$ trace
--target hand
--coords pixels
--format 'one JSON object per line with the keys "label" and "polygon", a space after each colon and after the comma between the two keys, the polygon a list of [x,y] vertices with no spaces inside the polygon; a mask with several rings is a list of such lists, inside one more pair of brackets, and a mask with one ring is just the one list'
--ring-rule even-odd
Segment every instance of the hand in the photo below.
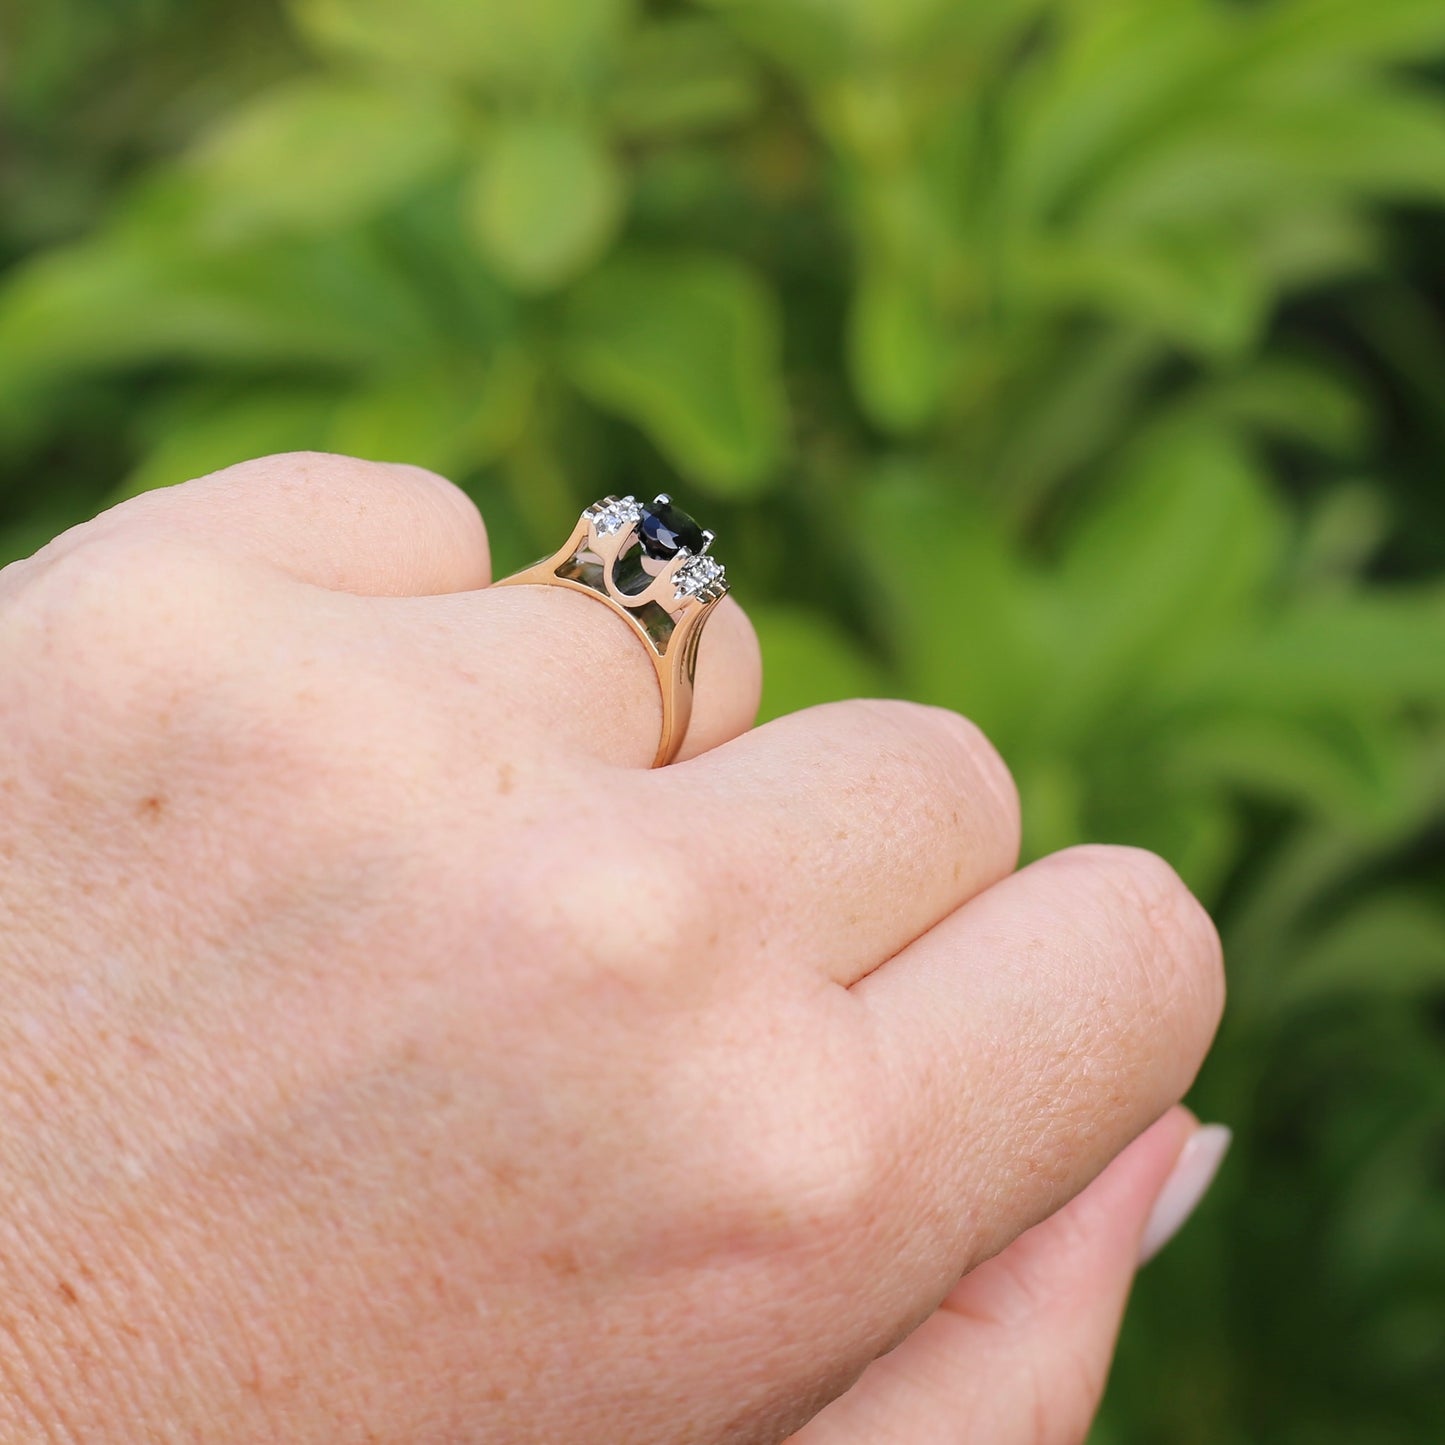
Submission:
{"label": "hand", "polygon": [[1179,1109],[1222,1004],[1219,948],[1209,921],[1164,863],[1127,849],[1072,850],[1015,873],[1018,803],[999,756],[960,716],[876,700],[819,707],[748,732],[760,686],[756,646],[740,608],[725,602],[705,632],[695,718],[683,762],[650,772],[660,712],[650,664],[622,622],[590,599],[541,587],[489,589],[486,536],[473,506],[445,481],[412,469],[308,455],[268,459],[128,502],[0,574],[0,1394],[0,1439],[76,1441],[490,1442],[607,1445],[801,1441],[808,1445],[1078,1442],[1088,1425],[1149,1212],[1196,1125]]}

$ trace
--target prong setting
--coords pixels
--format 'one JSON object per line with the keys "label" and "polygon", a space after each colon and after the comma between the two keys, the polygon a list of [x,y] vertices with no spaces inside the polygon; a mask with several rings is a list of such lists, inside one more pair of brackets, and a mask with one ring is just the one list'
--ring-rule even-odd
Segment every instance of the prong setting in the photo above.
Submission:
{"label": "prong setting", "polygon": [[610,536],[635,525],[640,521],[643,509],[633,496],[622,497],[610,496],[587,508],[584,513],[597,536]]}
{"label": "prong setting", "polygon": [[[645,553],[664,562],[650,585],[634,599],[633,606],[649,598],[662,601],[670,588],[672,604],[705,606],[720,599],[729,590],[724,567],[708,553],[716,537],[712,530],[699,528],[685,513],[676,512],[667,493],[662,493],[648,507],[633,496],[609,495],[583,511],[599,554],[609,566],[635,538],[640,538]],[[649,541],[648,526],[669,540],[670,552]],[[700,544],[695,548],[684,544],[674,525],[685,530],[690,539]]]}
{"label": "prong setting", "polygon": [[700,554],[694,555],[689,554],[675,572],[673,577],[676,595],[679,599],[693,597],[704,603],[714,601],[721,597],[727,589],[725,571],[721,564],[711,557]]}

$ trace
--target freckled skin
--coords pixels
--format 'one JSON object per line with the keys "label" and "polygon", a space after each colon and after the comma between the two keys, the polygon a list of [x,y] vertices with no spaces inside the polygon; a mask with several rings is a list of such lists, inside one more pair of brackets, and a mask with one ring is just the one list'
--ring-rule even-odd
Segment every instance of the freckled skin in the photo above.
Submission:
{"label": "freckled skin", "polygon": [[[1163,865],[1120,850],[1085,850],[1015,874],[1018,804],[999,757],[963,718],[901,703],[834,704],[748,732],[758,690],[756,645],[739,609],[718,610],[684,762],[650,773],[659,710],[650,665],[606,608],[537,588],[486,589],[486,536],[470,502],[430,473],[305,454],[261,461],[127,503],[0,575],[0,1147],[0,1440],[428,1445],[777,1445],[932,1313],[961,1276],[1069,1199],[1186,1088],[1219,1014],[1218,962],[1208,925]],[[870,1438],[812,1433],[805,1445]]]}

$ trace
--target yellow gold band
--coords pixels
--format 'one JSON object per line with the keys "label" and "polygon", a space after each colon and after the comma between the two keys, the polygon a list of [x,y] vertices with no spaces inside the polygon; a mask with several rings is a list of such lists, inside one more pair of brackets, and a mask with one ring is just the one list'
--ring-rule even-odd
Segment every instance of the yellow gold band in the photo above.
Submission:
{"label": "yellow gold band", "polygon": [[672,762],[683,743],[691,716],[699,640],[707,617],[728,590],[724,568],[706,553],[713,539],[661,495],[649,506],[633,498],[611,496],[585,510],[566,543],[555,554],[493,585],[552,585],[588,594],[621,616],[645,646],[658,680],[662,706],[660,738],[652,767]]}

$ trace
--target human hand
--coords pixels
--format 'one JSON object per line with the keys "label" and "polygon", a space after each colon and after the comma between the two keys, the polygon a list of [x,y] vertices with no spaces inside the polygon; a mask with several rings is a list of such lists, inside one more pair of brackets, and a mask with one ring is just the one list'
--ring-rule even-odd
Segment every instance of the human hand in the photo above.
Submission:
{"label": "human hand", "polygon": [[492,1442],[633,1445],[799,1440],[800,1445],[1070,1445],[1087,1430],[1147,1221],[1196,1126],[1177,1108],[1215,1030],[1222,990],[1217,937],[1166,865],[1130,849],[1076,849],[1014,873],[1019,811],[1006,769],[976,729],[955,715],[903,703],[855,702],[812,709],[749,732],[760,684],[756,646],[740,608],[724,601],[704,634],[696,708],[683,762],[648,771],[659,720],[656,681],[637,641],[606,607],[550,588],[489,588],[485,531],[462,493],[418,470],[308,455],[267,459],[126,503],[0,575],[0,1384],[0,1439],[74,1441]]}

